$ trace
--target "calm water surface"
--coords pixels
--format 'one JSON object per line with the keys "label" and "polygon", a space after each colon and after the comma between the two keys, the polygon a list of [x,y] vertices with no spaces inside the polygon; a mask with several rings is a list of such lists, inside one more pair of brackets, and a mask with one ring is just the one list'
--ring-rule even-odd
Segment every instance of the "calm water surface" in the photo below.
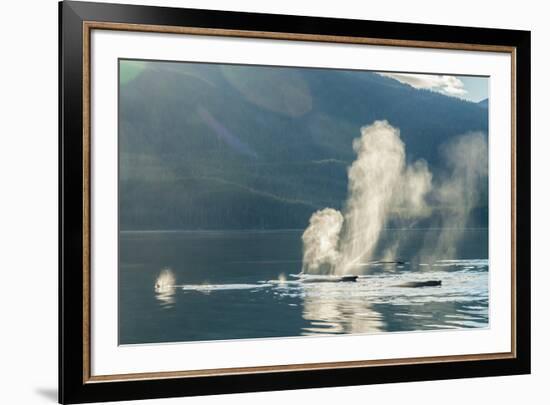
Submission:
{"label": "calm water surface", "polygon": [[[488,327],[488,272],[487,229],[467,229],[457,252],[458,261],[441,258],[428,263],[413,259],[421,247],[436,236],[437,230],[407,230],[407,240],[411,241],[400,258],[402,264],[363,263],[362,274],[355,283],[301,282],[295,275],[301,271],[301,231],[242,231],[120,232],[119,302],[119,342],[125,344],[294,336],[322,334],[368,333]],[[154,285],[160,271],[169,267],[175,276],[177,287],[155,292]],[[436,287],[406,288],[402,283],[440,279],[443,285]],[[387,236],[396,230],[386,230]]]}

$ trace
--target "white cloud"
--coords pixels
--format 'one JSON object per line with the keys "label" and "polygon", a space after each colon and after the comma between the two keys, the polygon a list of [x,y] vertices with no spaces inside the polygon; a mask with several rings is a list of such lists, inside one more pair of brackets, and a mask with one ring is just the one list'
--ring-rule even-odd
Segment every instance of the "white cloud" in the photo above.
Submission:
{"label": "white cloud", "polygon": [[380,75],[394,79],[402,83],[404,83],[418,89],[427,89],[451,96],[458,97],[462,97],[466,95],[467,91],[464,87],[464,83],[455,76],[443,75],[416,74],[400,73],[379,73]]}

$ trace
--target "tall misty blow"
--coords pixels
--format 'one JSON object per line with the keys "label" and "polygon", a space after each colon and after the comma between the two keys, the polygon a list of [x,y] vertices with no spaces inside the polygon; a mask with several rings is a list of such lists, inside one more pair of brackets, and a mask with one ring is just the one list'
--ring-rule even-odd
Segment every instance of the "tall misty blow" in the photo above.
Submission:
{"label": "tall misty blow", "polygon": [[444,147],[443,154],[447,163],[449,173],[436,188],[434,194],[434,200],[443,214],[440,226],[440,232],[435,243],[429,247],[424,247],[421,257],[433,260],[440,258],[455,259],[457,245],[464,236],[464,230],[467,226],[472,211],[480,201],[480,191],[486,189],[482,183],[486,181],[488,174],[488,147],[486,139],[482,133],[475,133],[469,133],[455,139]]}
{"label": "tall misty blow", "polygon": [[340,261],[341,255],[338,249],[339,239],[344,219],[340,211],[330,208],[325,208],[314,213],[310,219],[310,224],[303,234],[302,238],[303,242],[303,263],[308,265],[305,272],[317,274],[330,274]]}
{"label": "tall misty blow", "polygon": [[361,128],[361,137],[354,140],[353,147],[357,157],[348,170],[348,197],[343,213],[333,209],[320,210],[312,215],[309,226],[302,236],[304,254],[302,273],[313,273],[347,274],[355,272],[359,264],[370,259],[376,247],[383,227],[392,216],[415,218],[427,215],[429,210],[424,198],[431,189],[432,176],[425,162],[420,160],[407,166],[405,156],[405,147],[400,137],[399,130],[393,127],[386,121],[376,121],[372,125]]}
{"label": "tall misty blow", "polygon": [[348,169],[348,197],[342,212],[328,207],[313,214],[308,227],[302,236],[303,246],[303,273],[328,274],[340,275],[358,273],[362,263],[370,261],[376,249],[383,252],[383,260],[395,260],[399,252],[400,244],[406,242],[407,234],[396,230],[389,246],[378,246],[381,233],[385,225],[392,219],[404,220],[410,224],[423,217],[431,216],[433,210],[439,213],[430,220],[439,219],[432,237],[427,240],[414,259],[428,260],[455,259],[458,244],[462,239],[473,209],[480,203],[488,174],[488,149],[486,137],[481,133],[469,133],[455,138],[441,149],[448,169],[434,183],[426,161],[422,160],[407,164],[404,144],[400,138],[399,131],[386,121],[376,121],[372,125],[361,128],[361,137],[354,140],[353,148],[358,157]]}

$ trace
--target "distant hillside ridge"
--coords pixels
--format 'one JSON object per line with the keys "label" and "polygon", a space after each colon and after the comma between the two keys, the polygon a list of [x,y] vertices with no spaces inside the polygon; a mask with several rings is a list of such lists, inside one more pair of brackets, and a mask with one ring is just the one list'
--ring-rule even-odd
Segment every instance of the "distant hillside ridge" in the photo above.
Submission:
{"label": "distant hillside ridge", "polygon": [[[352,143],[360,134],[360,128],[377,120],[386,120],[400,129],[408,160],[426,159],[435,179],[445,173],[446,167],[441,147],[454,137],[473,131],[488,132],[488,113],[481,103],[473,103],[427,90],[420,90],[372,72],[301,68],[281,68],[193,63],[141,63],[121,75],[119,99],[119,212],[121,229],[305,229],[312,212],[325,207],[342,208],[347,192],[347,168],[355,158]],[[485,189],[472,221],[472,226],[486,226],[488,201]]]}

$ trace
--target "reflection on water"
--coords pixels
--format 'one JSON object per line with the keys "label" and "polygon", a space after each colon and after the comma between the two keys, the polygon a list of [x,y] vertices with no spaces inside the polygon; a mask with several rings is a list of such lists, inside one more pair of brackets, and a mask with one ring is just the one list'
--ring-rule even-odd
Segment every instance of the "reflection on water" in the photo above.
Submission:
{"label": "reflection on water", "polygon": [[157,300],[159,301],[162,308],[167,309],[172,308],[175,303],[176,279],[174,274],[172,270],[168,268],[165,268],[160,271],[154,286]]}
{"label": "reflection on water", "polygon": [[176,289],[174,288],[164,288],[162,289],[155,289],[155,296],[157,300],[158,300],[161,307],[165,309],[169,309],[172,308],[176,301],[175,298]]}
{"label": "reflection on water", "polygon": [[303,319],[311,321],[311,325],[302,328],[302,335],[329,334],[356,333],[369,333],[383,331],[385,326],[383,319],[381,314],[373,309],[369,304],[362,299],[349,294],[346,290],[353,288],[346,285],[339,288],[326,284],[320,285],[308,285],[305,289],[303,308]]}
{"label": "reflection on water", "polygon": [[[361,264],[363,273],[355,282],[337,282],[329,277],[305,278],[298,275],[301,269],[299,232],[231,233],[149,233],[121,234],[120,296],[120,344],[318,335],[391,332],[488,327],[488,259],[478,259],[487,255],[480,241],[486,237],[478,232],[471,234],[472,245],[462,251],[469,258],[458,260],[439,260],[429,263],[401,261],[397,263],[371,262]],[[441,286],[409,287],[434,280],[441,281]]]}

